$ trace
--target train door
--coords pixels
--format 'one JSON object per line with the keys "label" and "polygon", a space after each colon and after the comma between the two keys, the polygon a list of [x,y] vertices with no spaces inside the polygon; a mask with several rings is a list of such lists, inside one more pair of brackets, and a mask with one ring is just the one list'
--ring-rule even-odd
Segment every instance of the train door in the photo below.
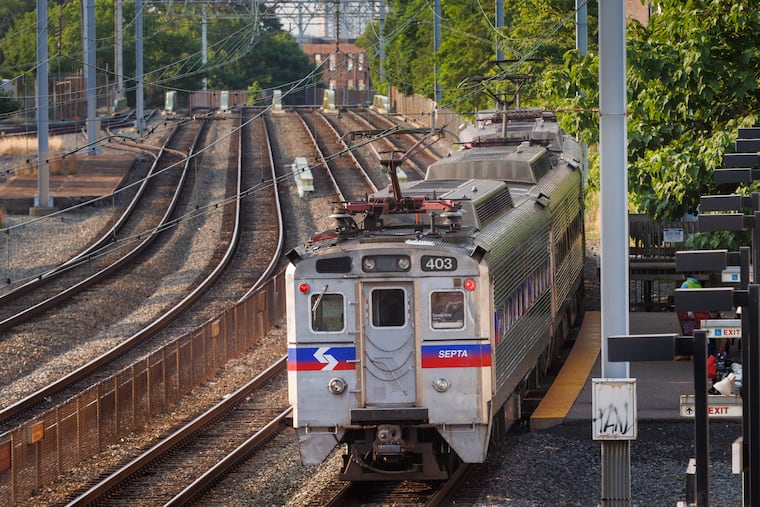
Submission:
{"label": "train door", "polygon": [[411,283],[386,284],[364,283],[362,290],[363,309],[362,372],[366,406],[413,406],[416,401],[415,346],[413,296]]}

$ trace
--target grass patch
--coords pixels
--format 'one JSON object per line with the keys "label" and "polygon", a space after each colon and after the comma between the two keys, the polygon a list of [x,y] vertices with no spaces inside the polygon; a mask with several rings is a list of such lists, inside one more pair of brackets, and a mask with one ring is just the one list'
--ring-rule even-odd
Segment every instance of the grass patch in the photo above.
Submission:
{"label": "grass patch", "polygon": [[[15,136],[11,137],[8,136],[4,137],[0,137],[0,155],[16,157],[27,157],[37,153],[38,143],[36,136]],[[58,152],[62,150],[63,142],[60,138],[54,137],[49,139],[48,148],[49,152]]]}

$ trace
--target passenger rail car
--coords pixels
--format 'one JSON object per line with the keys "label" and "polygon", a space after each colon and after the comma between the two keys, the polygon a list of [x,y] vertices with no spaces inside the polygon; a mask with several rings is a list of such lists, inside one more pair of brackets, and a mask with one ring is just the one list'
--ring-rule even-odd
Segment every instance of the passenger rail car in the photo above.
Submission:
{"label": "passenger rail car", "polygon": [[[290,252],[286,277],[289,395],[303,463],[321,463],[337,444],[346,444],[341,478],[349,480],[446,479],[459,462],[484,462],[491,436],[500,434],[519,417],[520,395],[535,373],[544,371],[581,308],[584,243],[582,177],[578,168],[580,150],[573,139],[563,136],[552,117],[534,113],[521,123],[513,121],[506,135],[497,118],[484,121],[463,149],[430,166],[425,180],[401,185],[393,179],[390,187],[361,201],[340,203],[332,212],[336,228],[314,236],[309,243]],[[481,135],[495,124],[500,129],[494,138]]]}

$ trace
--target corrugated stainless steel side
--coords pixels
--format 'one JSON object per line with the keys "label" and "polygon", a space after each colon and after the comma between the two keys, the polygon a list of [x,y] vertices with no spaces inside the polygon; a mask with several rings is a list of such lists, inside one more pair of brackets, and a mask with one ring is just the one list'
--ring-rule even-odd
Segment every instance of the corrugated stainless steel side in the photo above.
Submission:
{"label": "corrugated stainless steel side", "polygon": [[[517,208],[496,224],[494,228],[504,229],[492,237],[486,234],[478,237],[478,243],[482,246],[488,246],[485,258],[493,277],[494,302],[501,302],[524,281],[526,274],[532,272],[548,259],[549,251],[548,243],[549,239],[549,214],[539,213],[523,208]],[[510,234],[505,234],[504,230],[508,230]]]}
{"label": "corrugated stainless steel side", "polygon": [[[549,261],[549,212],[542,213],[537,205],[532,201],[513,210],[494,227],[490,228],[478,239],[490,247],[484,259],[492,276],[491,282],[495,309],[504,306],[507,300],[525,281],[528,274],[535,272]],[[548,337],[551,320],[551,298],[548,290],[532,302],[525,314],[520,317],[496,347],[494,365],[495,384],[496,391],[505,390],[510,391],[535,362]]]}
{"label": "corrugated stainless steel side", "polygon": [[525,375],[534,367],[540,355],[548,345],[550,336],[551,312],[551,295],[547,292],[539,298],[536,304],[532,305],[528,313],[522,316],[509,331],[496,348],[494,369],[496,390],[503,392],[512,392]]}
{"label": "corrugated stainless steel side", "polygon": [[[585,257],[585,247],[583,243],[583,206],[581,186],[581,176],[579,172],[565,169],[566,177],[556,181],[551,179],[547,182],[554,184],[550,208],[552,212],[552,244],[555,249],[554,270],[554,283],[556,312],[567,299],[571,297],[583,268]],[[570,243],[569,250],[563,259],[556,259],[556,246],[564,236],[569,234],[568,239]]]}
{"label": "corrugated stainless steel side", "polygon": [[[537,213],[538,205],[532,200],[510,212],[499,224],[500,228],[490,228],[478,237],[478,242],[488,246],[488,252],[484,259],[493,275],[492,285],[495,308],[499,308],[505,301],[525,280],[528,274],[534,272],[550,258],[549,237],[554,245],[577,219],[582,219],[582,199],[580,175],[562,164],[546,175],[536,189],[550,198],[545,213]],[[557,306],[553,309],[551,293],[546,291],[530,304],[529,308],[511,327],[495,348],[494,372],[496,392],[511,392],[536,363],[540,355],[549,343],[554,312],[558,312],[571,294],[582,271],[584,255],[581,235],[573,239],[570,250],[561,263],[554,265],[553,284]]]}

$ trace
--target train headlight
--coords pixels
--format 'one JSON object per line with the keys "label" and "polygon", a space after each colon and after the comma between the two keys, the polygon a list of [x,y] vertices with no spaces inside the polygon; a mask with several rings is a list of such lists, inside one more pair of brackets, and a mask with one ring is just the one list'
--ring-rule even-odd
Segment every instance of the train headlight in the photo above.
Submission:
{"label": "train headlight", "polygon": [[334,378],[329,381],[327,386],[329,391],[334,394],[340,394],[344,392],[348,384],[341,378]]}
{"label": "train headlight", "polygon": [[476,285],[474,280],[472,279],[466,279],[464,283],[464,288],[469,291],[474,291]]}
{"label": "train headlight", "polygon": [[447,391],[450,387],[450,383],[448,379],[444,377],[439,377],[434,380],[433,385],[434,389],[438,392],[442,393]]}
{"label": "train headlight", "polygon": [[376,262],[374,258],[370,257],[364,257],[362,261],[364,271],[368,272],[373,271],[375,270],[376,266]]}
{"label": "train headlight", "polygon": [[407,271],[410,267],[410,261],[409,257],[408,257],[403,256],[398,258],[397,265],[399,269],[403,271]]}
{"label": "train headlight", "polygon": [[302,283],[300,284],[299,284],[298,288],[301,293],[306,293],[308,292],[310,288],[308,284],[306,283]]}

